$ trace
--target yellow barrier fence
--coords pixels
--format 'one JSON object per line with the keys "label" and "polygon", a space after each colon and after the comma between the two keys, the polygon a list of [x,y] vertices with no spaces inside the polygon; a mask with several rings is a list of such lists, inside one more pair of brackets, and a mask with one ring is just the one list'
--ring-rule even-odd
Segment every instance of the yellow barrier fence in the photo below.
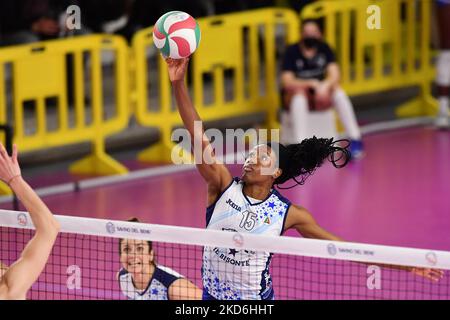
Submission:
{"label": "yellow barrier fence", "polygon": [[[298,40],[299,21],[294,11],[285,9],[262,9],[246,12],[199,19],[202,35],[201,43],[191,62],[191,90],[194,103],[201,117],[205,122],[242,116],[259,112],[266,113],[269,126],[275,126],[279,104],[279,92],[277,84],[278,75],[277,70],[277,30],[284,30],[286,36],[283,43],[291,43]],[[153,47],[152,28],[138,32],[134,39],[133,46],[135,67],[136,103],[136,116],[140,125],[158,127],[161,133],[161,141],[139,155],[139,160],[144,161],[170,161],[174,143],[171,139],[172,130],[182,123],[173,102],[167,68],[162,58],[158,57],[152,66],[148,56],[148,48]],[[157,78],[150,79],[149,68],[158,69]],[[208,92],[214,92],[211,97],[206,96]]]}
{"label": "yellow barrier fence", "polygon": [[380,0],[376,1],[368,0],[330,0],[316,2],[304,8],[301,14],[302,19],[313,19],[324,18],[326,40],[336,51],[342,74],[342,81],[344,89],[351,95],[357,95],[412,86],[419,86],[421,91],[418,97],[397,108],[397,115],[402,117],[435,114],[437,110],[437,104],[431,95],[431,86],[435,73],[431,60],[430,37],[430,21],[432,1],[424,0],[420,1],[412,0]]}
{"label": "yellow barrier fence", "polygon": [[[127,169],[105,153],[104,141],[106,136],[122,131],[127,127],[129,118],[128,47],[122,37],[94,35],[6,48],[0,50],[0,123],[10,123],[14,130],[14,140],[24,152],[85,142],[92,142],[92,154],[74,164],[70,167],[72,173],[105,175],[127,173]],[[103,52],[109,52],[115,56],[114,76],[115,80],[115,115],[105,116],[102,57]],[[9,64],[12,74],[12,95],[10,99],[6,98],[5,68]],[[36,122],[36,132],[30,132],[25,115],[34,111],[33,118]],[[74,102],[71,106],[68,101],[69,89],[74,94]],[[58,127],[52,126],[56,114]],[[50,118],[50,108],[54,108],[53,118]],[[86,95],[90,98],[90,102],[85,99]]]}
{"label": "yellow barrier fence", "polygon": [[[13,125],[14,140],[25,152],[91,141],[93,147],[92,154],[71,166],[71,172],[106,175],[127,173],[126,168],[105,153],[105,137],[126,129],[130,114],[130,102],[134,102],[134,111],[139,125],[159,128],[161,138],[159,142],[139,155],[141,161],[170,161],[174,143],[171,138],[173,129],[182,124],[173,100],[166,65],[153,46],[152,27],[135,34],[131,53],[122,37],[95,35],[0,49],[0,123]],[[410,86],[420,86],[420,96],[397,109],[400,116],[431,114],[436,112],[436,103],[430,93],[430,83],[434,76],[429,43],[431,2],[408,0],[335,0],[317,2],[306,7],[302,13],[301,18],[325,18],[326,39],[336,51],[342,72],[343,86],[351,96]],[[290,9],[263,9],[199,19],[202,35],[201,45],[193,57],[188,81],[195,105],[204,121],[209,122],[264,112],[269,127],[278,127],[277,114],[280,103],[277,66],[282,45],[298,42],[300,29],[298,15]],[[116,109],[114,115],[107,115],[104,107],[105,97],[103,53],[108,51],[114,54],[114,90],[111,94],[115,99]],[[36,131],[30,132],[24,115],[31,112],[35,113]],[[54,129],[48,113],[49,108],[55,108],[59,125]],[[8,90],[4,74],[9,65],[12,73],[12,90]],[[372,29],[378,11],[381,29]],[[69,89],[74,95],[74,104],[68,103]],[[90,93],[90,102],[85,101],[86,93]],[[9,99],[4,92],[13,92]],[[72,77],[73,86],[66,85]],[[128,84],[131,73],[133,85]],[[0,192],[8,189],[0,186]],[[73,77],[69,71],[71,65]]]}

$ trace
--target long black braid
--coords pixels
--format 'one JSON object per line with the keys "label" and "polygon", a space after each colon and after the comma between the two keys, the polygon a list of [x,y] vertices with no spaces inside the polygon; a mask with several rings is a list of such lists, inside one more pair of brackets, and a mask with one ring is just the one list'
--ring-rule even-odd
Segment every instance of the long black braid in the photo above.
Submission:
{"label": "long black braid", "polygon": [[[305,182],[323,163],[327,159],[337,168],[343,168],[349,163],[351,154],[348,148],[351,143],[347,140],[339,140],[318,138],[314,136],[313,138],[303,140],[302,143],[285,146],[281,144],[274,142],[268,144],[277,154],[280,169],[282,170],[282,174],[275,180],[274,184],[280,189],[290,189],[298,185],[304,185]],[[295,185],[286,188],[279,187],[291,179],[295,181]]]}

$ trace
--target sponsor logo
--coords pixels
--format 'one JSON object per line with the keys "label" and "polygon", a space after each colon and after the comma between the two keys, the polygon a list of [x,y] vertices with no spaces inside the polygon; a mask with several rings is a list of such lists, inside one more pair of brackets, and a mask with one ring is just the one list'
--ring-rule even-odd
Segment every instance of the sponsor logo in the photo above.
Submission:
{"label": "sponsor logo", "polygon": [[337,249],[335,245],[333,244],[329,244],[327,247],[328,254],[332,256],[335,256],[337,253]]}
{"label": "sponsor logo", "polygon": [[425,257],[427,262],[431,265],[434,266],[436,265],[438,261],[436,253],[432,252],[428,252]]}
{"label": "sponsor logo", "polygon": [[336,248],[333,244],[329,244],[328,247],[328,253],[331,255],[335,255],[339,253],[347,255],[368,256],[375,256],[375,251],[367,250],[363,248],[348,248],[342,247]]}
{"label": "sponsor logo", "polygon": [[120,225],[116,225],[111,222],[110,222],[106,224],[106,229],[109,234],[122,233],[136,234],[145,235],[149,235],[152,233],[151,229],[145,228],[139,228]]}
{"label": "sponsor logo", "polygon": [[108,233],[113,234],[116,232],[116,229],[114,224],[110,222],[106,224],[106,229]]}
{"label": "sponsor logo", "polygon": [[17,218],[18,224],[21,226],[26,226],[28,223],[28,219],[26,214],[22,213],[20,213]]}
{"label": "sponsor logo", "polygon": [[242,211],[242,208],[236,204],[230,199],[228,199],[226,203],[227,204],[233,208],[234,209],[240,212]]}
{"label": "sponsor logo", "polygon": [[214,248],[213,251],[219,258],[220,259],[227,263],[229,263],[235,266],[240,267],[249,267],[250,265],[250,259],[244,260],[237,260],[236,258],[236,254],[242,255],[240,254],[242,253],[238,250],[232,249],[226,249],[222,250],[218,248]]}

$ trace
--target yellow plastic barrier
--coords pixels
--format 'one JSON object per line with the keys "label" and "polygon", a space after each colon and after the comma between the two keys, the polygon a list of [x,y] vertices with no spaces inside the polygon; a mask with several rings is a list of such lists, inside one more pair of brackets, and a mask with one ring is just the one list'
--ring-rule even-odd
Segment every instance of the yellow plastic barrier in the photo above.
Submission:
{"label": "yellow plastic barrier", "polygon": [[[95,174],[125,174],[127,169],[105,153],[104,138],[125,129],[130,116],[129,103],[134,102],[134,112],[140,125],[159,128],[161,135],[160,142],[140,154],[139,159],[143,161],[170,161],[174,143],[171,139],[172,130],[182,124],[173,100],[166,66],[161,57],[148,60],[149,50],[156,53],[152,38],[152,27],[141,31],[135,35],[131,52],[122,38],[113,36],[90,36],[0,49],[0,123],[10,123],[14,128],[14,141],[19,144],[22,151],[42,150],[47,148],[86,142],[92,142],[93,154],[71,166],[71,172]],[[431,1],[406,0],[336,0],[332,1],[320,1],[306,7],[301,14],[302,19],[324,17],[326,39],[336,50],[342,72],[343,86],[351,96],[416,85],[421,88],[420,96],[399,108],[397,113],[402,117],[436,112],[436,103],[430,93],[430,83],[434,76],[429,43]],[[195,105],[204,121],[213,121],[265,112],[269,127],[278,127],[277,114],[280,103],[277,69],[279,46],[294,43],[299,39],[299,20],[296,13],[288,9],[262,9],[201,19],[199,23],[202,30],[202,42],[191,62],[189,83]],[[115,89],[116,113],[112,118],[104,119],[102,51],[112,51],[115,55]],[[71,109],[67,102],[67,61],[69,55],[73,64],[75,104]],[[47,102],[49,98],[57,99],[58,128],[48,128]],[[12,65],[12,115],[6,98],[5,65]],[[367,23],[372,13],[368,10],[374,4],[380,11],[381,29],[370,30]],[[34,110],[37,130],[33,134],[27,131],[24,114]],[[91,104],[85,103],[85,92],[91,91]],[[281,40],[277,28],[284,28],[286,37]],[[91,112],[91,123],[86,123],[87,112]],[[128,84],[130,72],[133,80],[132,86]],[[6,188],[0,186],[0,192]]]}
{"label": "yellow plastic barrier", "polygon": [[[30,151],[91,141],[93,147],[91,155],[73,164],[69,170],[74,173],[103,175],[127,173],[127,169],[105,153],[104,141],[107,136],[124,130],[127,126],[129,118],[129,80],[128,58],[129,50],[124,40],[120,37],[95,35],[63,40],[45,42],[8,48],[0,50],[0,122],[5,123],[11,118],[14,131],[14,142],[20,146],[21,151]],[[105,120],[104,105],[102,55],[106,50],[115,54],[115,114]],[[9,63],[12,68],[13,102],[12,106],[13,114],[9,115],[5,96],[4,65]],[[73,65],[73,78],[74,107],[68,107],[68,65],[67,60],[70,55]],[[53,124],[47,113],[49,106],[47,102],[50,98],[57,102],[53,102],[58,118],[58,128],[47,128]],[[36,124],[36,132],[28,133],[24,114],[33,111]],[[85,95],[90,90],[91,103],[86,103]]]}
{"label": "yellow plastic barrier", "polygon": [[[435,71],[431,61],[430,36],[430,21],[432,1],[398,0],[381,0],[377,1],[367,0],[331,0],[317,2],[305,7],[301,14],[301,19],[316,18],[324,18],[326,40],[336,51],[342,74],[342,81],[344,89],[351,95],[356,95],[412,86],[419,86],[421,91],[419,96],[401,106],[397,110],[397,115],[402,117],[422,115],[434,115],[437,111],[437,102],[432,98],[430,85],[434,78]],[[376,29],[376,21],[377,17],[381,23],[381,29]]]}
{"label": "yellow plastic barrier", "polygon": [[[276,33],[277,27],[285,28],[287,37],[284,42],[291,43],[298,40],[299,22],[295,12],[285,9],[263,9],[246,12],[199,19],[202,35],[200,47],[193,57],[191,64],[192,94],[194,103],[204,122],[247,115],[258,112],[266,112],[269,126],[275,126],[279,102],[279,94],[277,84],[278,75],[276,65],[277,40]],[[139,123],[144,126],[158,127],[162,135],[160,142],[140,154],[139,159],[143,161],[170,161],[174,143],[170,140],[173,128],[183,124],[173,104],[167,69],[162,58],[158,59],[157,66],[149,66],[147,58],[147,49],[153,45],[152,28],[138,32],[133,41],[136,89],[136,116]],[[148,85],[152,89],[158,86],[159,110],[154,110],[149,94]],[[156,84],[151,82],[147,71],[149,67],[158,68],[158,79]],[[208,91],[214,91],[213,97],[208,101],[204,95]],[[205,75],[209,75],[210,82],[206,80]],[[265,79],[263,84],[260,79]]]}

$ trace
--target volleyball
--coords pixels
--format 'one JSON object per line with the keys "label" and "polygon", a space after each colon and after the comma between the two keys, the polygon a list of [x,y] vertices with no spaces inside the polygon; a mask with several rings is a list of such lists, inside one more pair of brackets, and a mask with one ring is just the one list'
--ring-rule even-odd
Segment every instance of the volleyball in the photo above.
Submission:
{"label": "volleyball", "polygon": [[193,17],[186,13],[181,11],[172,11],[163,15],[156,23],[153,32],[154,45],[159,49],[165,58],[180,59],[190,57],[197,49],[201,39],[201,32],[198,23]]}

